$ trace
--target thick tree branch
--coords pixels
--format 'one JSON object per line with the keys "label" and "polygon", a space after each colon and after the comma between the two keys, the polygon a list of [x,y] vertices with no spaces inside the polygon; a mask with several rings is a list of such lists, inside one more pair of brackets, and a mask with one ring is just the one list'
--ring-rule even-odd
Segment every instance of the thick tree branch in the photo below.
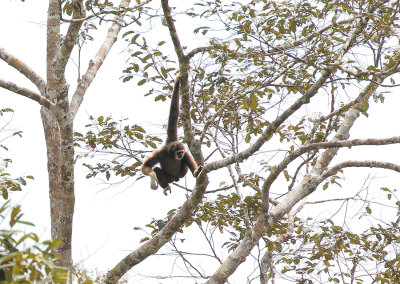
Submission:
{"label": "thick tree branch", "polygon": [[184,55],[182,47],[174,24],[174,19],[173,19],[171,14],[171,10],[168,3],[168,0],[161,0],[162,7],[167,25],[170,33],[174,47],[180,63],[181,64],[186,61],[185,55]]}
{"label": "thick tree branch", "polygon": [[41,105],[50,109],[55,109],[55,105],[50,101],[39,94],[28,89],[18,86],[15,84],[11,82],[5,81],[0,79],[0,87],[4,88],[8,90],[26,97],[33,100],[37,102]]}
{"label": "thick tree branch", "polygon": [[46,65],[47,75],[48,91],[46,94],[47,98],[56,100],[56,94],[52,90],[54,89],[53,78],[52,65],[56,57],[60,43],[60,20],[62,13],[60,4],[58,0],[49,0],[49,6],[47,24],[47,60]]}
{"label": "thick tree branch", "polygon": [[216,48],[212,46],[209,46],[205,47],[201,47],[195,48],[189,52],[186,56],[187,61],[188,60],[192,58],[194,56],[199,53],[203,53],[214,49]]}
{"label": "thick tree branch", "polygon": [[28,66],[23,62],[16,57],[7,52],[4,48],[0,48],[0,59],[4,60],[5,62],[16,69],[33,83],[34,83],[42,95],[44,95],[46,91],[46,82],[35,72]]}
{"label": "thick tree branch", "polygon": [[176,232],[180,229],[191,214],[201,201],[208,183],[205,175],[201,173],[197,180],[197,182],[194,191],[170,221],[154,236],[148,241],[128,255],[111,270],[106,275],[104,283],[109,284],[115,284],[126,272],[137,264],[141,262],[149,256],[157,252],[163,245],[167,243]]}
{"label": "thick tree branch", "polygon": [[[122,27],[119,23],[120,23],[125,15],[125,13],[122,13],[115,16],[113,23],[111,27],[108,31],[106,38],[94,58],[89,63],[88,69],[79,82],[76,90],[72,98],[70,106],[70,114],[73,120],[83,100],[85,93],[95,77],[99,69],[102,65],[109,52],[116,41],[119,33]],[[125,8],[129,7],[130,0],[122,0],[120,6],[120,7]]]}

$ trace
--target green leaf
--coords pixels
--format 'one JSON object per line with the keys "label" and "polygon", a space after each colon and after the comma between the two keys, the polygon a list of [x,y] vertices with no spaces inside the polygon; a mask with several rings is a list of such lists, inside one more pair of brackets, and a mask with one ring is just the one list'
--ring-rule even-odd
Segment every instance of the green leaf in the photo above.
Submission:
{"label": "green leaf", "polygon": [[143,79],[141,80],[136,84],[139,86],[140,86],[146,83],[147,79]]}
{"label": "green leaf", "polygon": [[26,182],[24,178],[23,177],[19,177],[18,180],[22,185],[26,186]]}
{"label": "green leaf", "polygon": [[283,172],[286,179],[288,182],[290,179],[290,177],[288,171],[285,169]]}
{"label": "green leaf", "polygon": [[2,195],[5,200],[7,200],[9,195],[8,196],[8,192],[6,188],[4,187],[2,187]]}
{"label": "green leaf", "polygon": [[13,252],[5,256],[0,257],[0,264],[4,263],[16,257],[21,253],[19,252]]}

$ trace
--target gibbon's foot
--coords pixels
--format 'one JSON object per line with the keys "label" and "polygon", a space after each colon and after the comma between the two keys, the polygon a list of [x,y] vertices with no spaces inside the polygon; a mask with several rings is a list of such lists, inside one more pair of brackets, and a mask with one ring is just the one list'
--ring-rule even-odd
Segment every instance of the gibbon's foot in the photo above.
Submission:
{"label": "gibbon's foot", "polygon": [[193,175],[197,178],[200,174],[203,169],[203,166],[199,166],[195,171]]}
{"label": "gibbon's foot", "polygon": [[155,172],[152,172],[150,175],[151,181],[150,186],[151,184],[151,189],[156,190],[158,187],[158,180]]}
{"label": "gibbon's foot", "polygon": [[165,196],[166,195],[167,197],[167,192],[168,190],[170,194],[171,192],[171,188],[168,184],[167,187],[163,188],[163,192]]}

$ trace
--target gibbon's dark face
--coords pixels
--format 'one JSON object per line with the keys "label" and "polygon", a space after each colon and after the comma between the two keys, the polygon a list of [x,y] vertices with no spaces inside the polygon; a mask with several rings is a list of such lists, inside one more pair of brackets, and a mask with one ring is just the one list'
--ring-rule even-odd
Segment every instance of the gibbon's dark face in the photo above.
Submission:
{"label": "gibbon's dark face", "polygon": [[176,150],[175,153],[175,159],[180,160],[184,157],[185,151],[183,150]]}
{"label": "gibbon's dark face", "polygon": [[185,150],[183,144],[182,144],[178,142],[173,142],[168,146],[170,155],[174,157],[177,160],[182,160],[185,154]]}

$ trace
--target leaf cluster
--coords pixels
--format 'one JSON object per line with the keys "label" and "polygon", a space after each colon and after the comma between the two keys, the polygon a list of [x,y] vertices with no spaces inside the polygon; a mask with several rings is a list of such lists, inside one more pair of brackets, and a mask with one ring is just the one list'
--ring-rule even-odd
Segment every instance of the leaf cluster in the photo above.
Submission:
{"label": "leaf cluster", "polygon": [[[304,222],[299,222],[295,229],[295,232],[289,240],[292,245],[282,254],[278,253],[275,255],[277,267],[283,265],[282,273],[293,276],[297,279],[296,283],[314,283],[312,280],[314,277],[324,279],[330,283],[367,283],[362,276],[366,270],[372,278],[380,283],[394,283],[398,281],[400,276],[398,272],[400,267],[400,258],[394,252],[399,250],[400,244],[397,240],[400,236],[400,232],[398,226],[390,226],[384,227],[380,225],[370,228],[366,231],[360,234],[351,232],[338,225],[335,225],[333,221],[328,219],[320,222],[314,231]],[[371,262],[375,265],[370,266]],[[341,268],[337,269],[338,264]]]}
{"label": "leaf cluster", "polygon": [[[12,162],[12,160],[7,158],[0,158],[0,188],[2,197],[6,200],[9,196],[10,191],[22,191],[22,186],[26,186],[27,183],[26,179],[35,179],[30,175],[26,175],[14,178],[6,170]],[[8,131],[6,131],[5,126],[7,126],[9,122],[5,122],[3,127],[0,129],[2,136],[6,133],[5,137],[0,137],[0,142],[2,142],[11,137],[17,136],[18,137],[22,137],[22,131],[16,131],[7,136]],[[3,108],[5,109],[0,109],[0,118],[8,114],[12,114],[14,110],[7,108]],[[10,150],[4,143],[0,143],[0,149],[7,151]]]}
{"label": "leaf cluster", "polygon": [[97,118],[90,116],[91,123],[85,126],[87,130],[84,134],[77,132],[74,133],[74,142],[75,146],[83,150],[83,153],[78,156],[78,158],[90,158],[96,155],[113,155],[112,161],[100,162],[95,164],[83,163],[90,171],[86,178],[91,178],[101,174],[105,174],[106,179],[109,180],[112,174],[122,177],[135,176],[138,172],[142,163],[142,158],[146,148],[155,149],[162,140],[155,136],[147,135],[145,130],[140,125],[123,125],[125,119],[118,122],[114,121],[111,117],[98,116]]}
{"label": "leaf cluster", "polygon": [[28,227],[34,225],[22,219],[23,214],[19,206],[11,207],[9,200],[1,204],[0,211],[0,219],[3,224],[8,215],[9,229],[5,229],[5,225],[0,231],[0,283],[46,283],[50,281],[57,283],[67,283],[67,273],[54,265],[54,260],[53,249],[60,244],[59,240],[46,241],[40,242],[38,236],[34,233],[27,233],[23,230],[17,229],[17,226]]}

